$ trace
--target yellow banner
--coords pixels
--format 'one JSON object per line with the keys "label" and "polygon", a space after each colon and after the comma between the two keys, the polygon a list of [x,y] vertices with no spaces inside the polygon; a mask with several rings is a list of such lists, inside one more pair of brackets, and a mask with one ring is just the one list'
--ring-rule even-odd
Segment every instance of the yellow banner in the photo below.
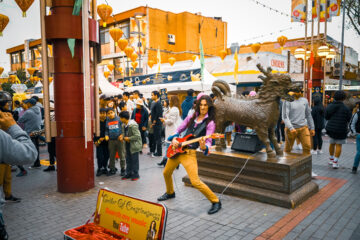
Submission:
{"label": "yellow banner", "polygon": [[164,239],[165,228],[167,213],[166,207],[162,204],[154,203],[122,195],[102,188],[99,192],[98,197],[94,221],[98,225],[107,229],[108,230],[131,240],[144,239]]}
{"label": "yellow banner", "polygon": [[312,19],[317,18],[318,0],[312,0]]}
{"label": "yellow banner", "polygon": [[306,7],[305,0],[292,0],[291,9],[291,22],[305,22],[306,18]]}

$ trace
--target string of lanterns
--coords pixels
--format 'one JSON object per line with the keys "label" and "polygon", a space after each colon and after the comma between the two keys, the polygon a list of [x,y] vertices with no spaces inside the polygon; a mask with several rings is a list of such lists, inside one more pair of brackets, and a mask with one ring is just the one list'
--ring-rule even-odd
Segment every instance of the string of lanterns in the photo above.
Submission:
{"label": "string of lanterns", "polygon": [[271,7],[264,4],[256,0],[250,0],[253,2],[257,4],[258,5],[260,5],[264,7],[265,8],[269,9],[269,10],[280,14],[287,17],[290,17],[290,15],[286,13]]}

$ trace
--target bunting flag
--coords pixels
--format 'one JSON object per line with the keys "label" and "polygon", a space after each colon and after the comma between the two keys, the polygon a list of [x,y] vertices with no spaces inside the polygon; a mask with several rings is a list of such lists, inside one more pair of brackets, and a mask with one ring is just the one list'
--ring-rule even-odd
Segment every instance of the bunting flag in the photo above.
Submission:
{"label": "bunting flag", "polygon": [[203,81],[204,77],[204,70],[205,66],[204,59],[204,54],[202,42],[201,38],[200,37],[200,42],[199,46],[200,50],[200,57],[201,73],[201,81]]}
{"label": "bunting flag", "polygon": [[330,17],[339,16],[340,14],[340,12],[341,0],[332,0],[328,1],[328,12]]}
{"label": "bunting flag", "polygon": [[312,3],[312,19],[318,18],[317,17],[318,4],[318,0],[313,0],[311,1]]}
{"label": "bunting flag", "polygon": [[292,0],[291,7],[291,22],[305,22],[306,18],[306,0]]}
{"label": "bunting flag", "polygon": [[238,69],[239,65],[238,54],[238,49],[236,49],[234,56],[235,63],[234,70],[234,78],[236,82],[237,85],[238,83]]}
{"label": "bunting flag", "polygon": [[[80,11],[82,6],[82,0],[76,0],[74,4],[73,12],[72,15],[80,16],[78,15],[80,15]],[[73,59],[74,55],[75,43],[75,39],[71,38],[67,39],[69,49],[71,53]]]}

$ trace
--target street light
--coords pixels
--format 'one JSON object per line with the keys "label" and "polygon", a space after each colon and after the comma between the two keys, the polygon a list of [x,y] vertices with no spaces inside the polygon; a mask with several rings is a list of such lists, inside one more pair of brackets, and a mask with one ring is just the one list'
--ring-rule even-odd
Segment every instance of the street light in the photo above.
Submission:
{"label": "street light", "polygon": [[141,34],[143,34],[140,29],[140,22],[145,15],[146,14],[138,12],[134,14],[138,28],[138,50],[139,54],[138,52],[139,58],[139,71],[141,68],[141,44],[142,46],[141,41]]}

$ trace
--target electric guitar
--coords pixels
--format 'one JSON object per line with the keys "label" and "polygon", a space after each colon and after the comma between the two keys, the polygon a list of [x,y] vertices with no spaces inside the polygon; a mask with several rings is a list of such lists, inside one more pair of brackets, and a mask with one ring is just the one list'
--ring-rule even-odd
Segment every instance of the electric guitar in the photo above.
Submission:
{"label": "electric guitar", "polygon": [[45,134],[45,129],[41,129],[41,130],[34,131],[29,134],[30,137],[37,137],[43,134],[44,132]]}
{"label": "electric guitar", "polygon": [[186,149],[186,146],[190,145],[190,144],[198,142],[202,139],[206,140],[206,139],[210,138],[215,139],[224,138],[224,134],[215,133],[210,135],[209,135],[192,139],[188,140],[190,138],[194,136],[191,134],[188,135],[182,138],[176,138],[176,139],[179,143],[178,147],[176,147],[171,144],[168,149],[167,152],[167,156],[168,158],[172,158],[178,155],[179,154],[184,153]]}

